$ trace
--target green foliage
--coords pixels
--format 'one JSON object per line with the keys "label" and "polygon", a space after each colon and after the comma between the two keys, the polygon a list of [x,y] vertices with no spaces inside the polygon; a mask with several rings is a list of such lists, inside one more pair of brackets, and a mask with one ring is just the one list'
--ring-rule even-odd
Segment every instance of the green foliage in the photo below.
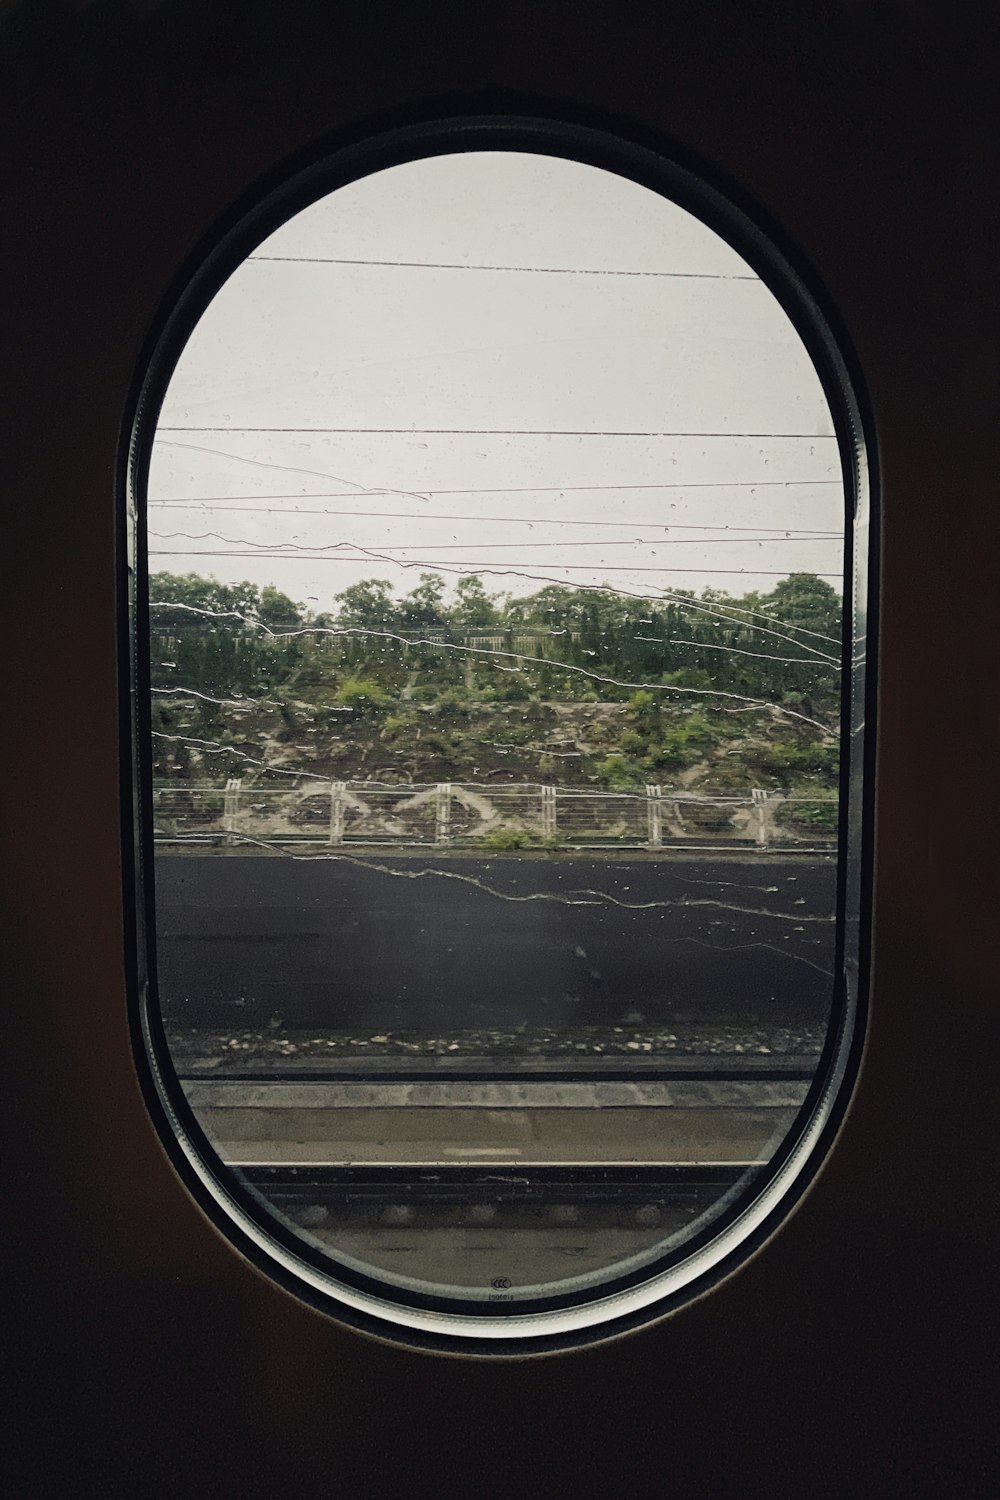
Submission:
{"label": "green foliage", "polygon": [[420,743],[423,749],[445,757],[450,757],[455,747],[455,737],[436,731],[432,731],[423,735]]}
{"label": "green foliage", "polygon": [[[213,578],[207,579],[195,574],[177,575],[162,572],[149,575],[149,597],[151,605],[158,605],[151,612],[152,628],[158,631],[173,631],[177,629],[208,628],[224,622],[213,620],[213,616],[230,615],[224,627],[231,632],[243,623],[233,616],[256,618],[261,603],[257,586],[247,581],[234,584],[223,584]],[[168,602],[180,606],[174,610],[163,606]],[[198,610],[207,612],[199,617]]]}
{"label": "green foliage", "polygon": [[282,726],[278,733],[277,738],[282,742],[288,742],[295,738],[301,731],[301,721],[299,716],[291,705],[287,703],[281,703],[278,711]]}
{"label": "green foliage", "polygon": [[775,586],[768,601],[769,609],[777,620],[802,627],[839,641],[841,632],[841,599],[829,583],[813,575],[805,573],[793,573]]}
{"label": "green foliage", "polygon": [[401,737],[412,730],[414,726],[414,720],[412,716],[401,714],[390,714],[384,719],[383,730],[383,735],[386,740],[393,741]]}
{"label": "green foliage", "polygon": [[623,791],[630,790],[638,784],[638,777],[624,757],[619,754],[613,754],[601,761],[597,767],[599,778],[610,791]]}
{"label": "green foliage", "polygon": [[549,704],[541,702],[537,695],[531,694],[528,702],[523,712],[524,722],[537,726],[551,723],[555,716],[553,710]]}
{"label": "green foliage", "polygon": [[777,815],[779,821],[785,824],[800,825],[813,832],[837,833],[839,818],[839,807],[837,798],[818,798],[785,803],[779,807]]}
{"label": "green foliage", "polygon": [[523,849],[531,846],[535,841],[530,833],[523,829],[508,828],[495,830],[481,836],[480,842],[484,848],[501,851]]}
{"label": "green foliage", "polygon": [[345,678],[340,685],[337,696],[340,703],[349,708],[360,718],[373,719],[384,715],[392,703],[392,698],[375,682],[368,679],[352,678]]}
{"label": "green foliage", "polygon": [[397,613],[393,599],[391,586],[385,579],[371,579],[352,585],[336,596],[339,605],[338,624],[343,627],[379,630],[392,629],[397,620]]}
{"label": "green foliage", "polygon": [[619,746],[622,753],[628,756],[640,756],[646,754],[649,748],[649,742],[646,736],[635,730],[624,731],[619,740]]}
{"label": "green foliage", "polygon": [[480,578],[474,574],[461,577],[456,586],[456,602],[451,611],[452,623],[460,629],[471,630],[490,628],[499,622],[498,598],[487,593]]}
{"label": "green foliage", "polygon": [[669,770],[679,770],[697,762],[698,752],[691,749],[675,732],[672,732],[650,750],[645,762],[650,771]]}
{"label": "green foliage", "polygon": [[775,777],[787,785],[796,777],[806,773],[829,778],[836,775],[839,765],[839,747],[835,744],[820,745],[810,744],[802,745],[786,742],[779,742],[760,749],[748,751],[747,760],[764,773]]}
{"label": "green foliage", "polygon": [[327,731],[335,730],[341,727],[348,716],[339,712],[331,705],[320,704],[313,708],[312,715],[315,727],[320,730]]}
{"label": "green foliage", "polygon": [[[324,771],[341,777],[393,770],[417,780],[474,769],[482,775],[551,780],[628,791],[706,761],[696,783],[720,787],[805,785],[816,792],[836,783],[838,752],[809,726],[768,712],[730,713],[709,692],[790,708],[835,727],[839,710],[839,668],[816,653],[836,656],[842,605],[826,581],[801,573],[780,581],[770,593],[735,598],[715,589],[696,597],[687,590],[653,603],[601,590],[546,584],[532,595],[515,599],[491,594],[476,574],[450,581],[430,572],[403,598],[382,578],[365,579],[338,594],[335,614],[323,616],[346,635],[281,637],[315,618],[275,587],[160,572],[150,579],[152,614],[154,688],[183,687],[210,697],[262,700],[247,714],[202,700],[171,704],[168,733],[226,741],[234,734],[252,755],[262,733],[313,746]],[[536,658],[513,671],[513,662],[453,649],[467,633],[497,633],[505,649]],[[527,748],[550,730],[581,742],[586,754],[564,758]],[[165,743],[157,774],[182,775],[181,740]],[[192,775],[228,770],[224,757],[209,763],[194,749]],[[761,629],[766,623],[794,638],[785,642]],[[281,713],[291,699],[304,707]]]}
{"label": "green foliage", "polygon": [[402,626],[411,629],[438,626],[446,623],[446,615],[443,603],[445,588],[444,580],[438,575],[430,573],[421,573],[419,585],[402,601],[399,616]]}
{"label": "green foliage", "polygon": [[707,670],[691,667],[685,667],[670,674],[668,679],[672,684],[689,689],[712,689],[716,684],[718,673]]}
{"label": "green foliage", "polygon": [[437,698],[435,703],[436,715],[439,719],[447,721],[468,719],[470,711],[468,699],[454,689],[448,689]]}
{"label": "green foliage", "polygon": [[299,607],[289,597],[272,586],[267,586],[260,592],[259,615],[261,622],[273,630],[289,630],[299,627],[302,621]]}
{"label": "green foliage", "polygon": [[717,731],[701,711],[695,711],[687,715],[683,720],[664,731],[656,743],[650,749],[646,765],[650,770],[671,769],[681,769],[696,763],[708,752],[716,737]]}
{"label": "green foliage", "polygon": [[537,835],[525,829],[509,827],[492,831],[481,836],[479,841],[482,847],[496,851],[509,851],[532,848],[540,849],[561,847],[561,841],[555,837]]}
{"label": "green foliage", "polygon": [[[675,591],[667,603],[647,604],[606,591],[547,584],[531,596],[513,599],[489,594],[477,574],[459,578],[449,599],[447,582],[439,574],[423,573],[416,588],[400,600],[386,579],[365,579],[337,595],[336,627],[359,633],[335,644],[336,657],[356,676],[374,678],[373,662],[403,661],[401,643],[386,639],[385,633],[443,632],[451,641],[469,632],[495,629],[506,637],[504,649],[512,650],[516,631],[535,637],[525,649],[538,657],[538,665],[512,677],[506,688],[489,658],[474,658],[478,691],[514,703],[534,689],[551,702],[627,701],[630,729],[654,736],[664,709],[678,702],[670,687],[723,691],[767,702],[797,704],[808,716],[834,720],[839,706],[839,671],[835,660],[841,625],[841,598],[826,581],[809,574],[792,574],[767,594],[752,593],[739,600],[717,590],[703,591],[704,610],[688,607],[699,603],[689,591]],[[258,620],[279,632],[299,628],[302,609],[276,588],[162,573],[153,575],[149,586],[154,604],[174,603],[175,608],[154,608],[154,631],[202,639],[215,634],[258,644],[257,668],[270,651],[281,675],[295,651],[313,650],[315,643],[273,642],[254,624]],[[461,682],[467,662],[442,644],[412,645],[405,661],[437,684]],[[630,690],[559,670],[560,662],[619,679],[663,683],[663,692],[647,687]],[[767,619],[792,638],[787,641],[768,633]]]}
{"label": "green foliage", "polygon": [[653,731],[659,723],[662,705],[661,698],[650,691],[643,689],[634,692],[629,700],[629,718],[640,730]]}

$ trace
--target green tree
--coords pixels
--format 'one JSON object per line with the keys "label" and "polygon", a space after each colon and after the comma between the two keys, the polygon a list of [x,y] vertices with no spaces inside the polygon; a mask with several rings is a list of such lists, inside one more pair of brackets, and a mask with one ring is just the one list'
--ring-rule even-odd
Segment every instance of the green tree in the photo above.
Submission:
{"label": "green tree", "polygon": [[286,595],[273,586],[268,585],[264,587],[260,594],[259,617],[262,623],[272,630],[293,629],[298,628],[302,622],[300,608]]}
{"label": "green tree", "polygon": [[[242,617],[255,618],[261,602],[257,586],[245,580],[234,584],[224,584],[213,578],[205,578],[193,573],[182,575],[161,572],[149,575],[149,604],[158,606],[152,612],[152,624],[155,631],[174,632],[180,629],[213,628],[213,616],[234,613]],[[228,629],[240,628],[242,620],[232,620]],[[171,604],[182,606],[174,610],[164,606]],[[197,611],[207,612],[199,618]]]}
{"label": "green tree", "polygon": [[340,607],[337,618],[340,627],[374,630],[391,630],[398,621],[397,607],[393,598],[391,586],[387,581],[380,579],[370,579],[351,585],[335,597]]}
{"label": "green tree", "polygon": [[400,614],[403,627],[418,628],[437,626],[447,623],[443,602],[445,583],[441,576],[431,573],[421,573],[419,585],[402,600]]}
{"label": "green tree", "polygon": [[786,624],[796,625],[828,635],[838,641],[841,635],[842,603],[841,598],[830,584],[817,576],[806,573],[793,573],[775,586],[767,601],[776,618]]}
{"label": "green tree", "polygon": [[475,574],[461,577],[456,587],[456,603],[451,612],[451,620],[460,629],[472,630],[487,628],[497,624],[499,617],[496,598],[487,593],[480,577]]}

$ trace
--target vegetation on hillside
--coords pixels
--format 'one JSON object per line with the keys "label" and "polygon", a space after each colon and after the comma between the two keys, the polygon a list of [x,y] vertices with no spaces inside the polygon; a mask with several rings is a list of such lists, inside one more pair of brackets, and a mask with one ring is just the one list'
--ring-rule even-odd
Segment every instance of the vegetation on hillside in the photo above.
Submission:
{"label": "vegetation on hillside", "polygon": [[[336,612],[314,615],[275,588],[159,573],[150,577],[152,669],[157,778],[219,779],[230,773],[266,780],[268,766],[342,779],[392,782],[529,781],[625,790],[655,781],[722,793],[757,786],[814,792],[837,785],[841,599],[824,580],[794,573],[768,593],[677,592],[656,602],[603,590],[548,584],[526,598],[490,594],[478,576],[463,577],[450,595],[441,576],[425,572],[411,593],[398,598],[384,579],[365,579],[338,595]],[[830,811],[818,803],[804,818],[818,829]]]}

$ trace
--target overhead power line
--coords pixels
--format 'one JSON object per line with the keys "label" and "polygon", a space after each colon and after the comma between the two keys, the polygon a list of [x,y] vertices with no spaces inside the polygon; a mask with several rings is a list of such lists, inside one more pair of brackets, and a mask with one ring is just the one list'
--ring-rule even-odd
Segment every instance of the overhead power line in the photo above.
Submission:
{"label": "overhead power line", "polygon": [[[418,512],[392,512],[365,510],[297,507],[290,509],[245,505],[219,505],[212,503],[212,510],[218,513],[261,514],[280,516],[289,521],[304,516],[345,516],[369,519],[404,519],[408,521],[434,521],[561,526],[643,529],[664,532],[683,531],[750,533],[742,536],[732,536],[729,540],[756,540],[759,534],[764,540],[771,533],[807,540],[815,537],[842,539],[843,532],[815,529],[729,525],[702,525],[684,523],[625,520],[609,521],[541,516],[497,516]],[[199,508],[209,503],[205,498],[192,500],[150,501],[149,505],[173,511],[185,508]]]}
{"label": "overhead power line", "polygon": [[563,437],[606,437],[782,440],[835,440],[835,434],[760,432],[723,432],[652,430],[502,429],[407,428],[348,426],[266,426],[159,424],[157,432],[229,433],[404,435],[463,435],[482,436],[501,435]]}
{"label": "overhead power line", "polygon": [[[336,557],[313,552],[269,552],[249,550],[193,549],[157,549],[149,549],[150,556],[191,556],[336,563],[369,563],[373,560],[369,554]],[[571,565],[551,563],[546,565],[563,571],[606,572],[647,572],[750,576],[769,576],[788,577],[787,570],[704,568],[688,568],[637,566],[609,566]],[[445,566],[439,559],[402,559],[384,558],[385,562],[397,562],[403,566],[430,567]],[[487,565],[470,561],[462,567],[474,571],[496,571]],[[508,570],[534,565],[512,560],[503,560]],[[819,577],[842,579],[842,572],[813,574]]]}
{"label": "overhead power line", "polygon": [[710,488],[784,486],[803,484],[843,484],[840,479],[793,480],[789,481],[765,480],[728,482],[722,481],[685,483],[594,486],[562,486],[486,487],[479,489],[465,489],[422,491],[382,486],[372,487],[331,472],[251,457],[208,445],[192,443],[158,436],[165,428],[157,428],[156,441],[165,447],[205,453],[249,466],[324,478],[342,484],[352,485],[353,489],[345,493],[349,495],[400,494],[423,501],[430,494],[506,493],[557,492],[612,489]]}
{"label": "overhead power line", "polygon": [[434,269],[510,273],[582,276],[755,282],[763,285],[759,277],[752,273],[714,273],[706,272],[584,268],[469,263],[465,262],[453,263],[380,259],[315,256],[257,254],[246,257],[246,261],[255,262],[365,266],[416,269]]}
{"label": "overhead power line", "polygon": [[[806,480],[763,480],[672,482],[668,483],[474,487],[449,489],[429,488],[409,492],[427,498],[457,495],[554,493],[559,494],[594,492],[717,489],[751,489],[843,486],[841,479],[810,479]],[[152,498],[147,503],[154,505],[201,503],[236,500],[293,500],[343,498],[358,498],[362,495],[376,496],[406,493],[396,489],[359,486],[352,490],[331,492],[291,493],[287,492],[238,496],[231,494]],[[236,457],[229,454],[219,454],[226,457]]]}
{"label": "overhead power line", "polygon": [[[627,520],[611,521],[540,516],[520,517],[418,512],[391,512],[367,510],[296,507],[292,509],[244,505],[213,505],[212,510],[221,513],[256,513],[281,516],[289,521],[302,516],[350,516],[371,519],[405,519],[409,521],[433,520],[484,523],[644,529],[660,532],[684,531],[750,533],[750,536],[734,537],[730,539],[749,540],[772,533],[804,539],[815,537],[842,539],[843,533],[824,529],[722,525]],[[202,507],[210,502],[203,498],[194,500],[150,501],[149,505],[171,510]]]}
{"label": "overhead power line", "polygon": [[[518,548],[547,549],[557,548],[661,546],[756,545],[791,542],[810,543],[842,540],[838,533],[821,533],[756,536],[668,537],[611,539],[555,542],[518,540],[507,542],[483,542],[474,540],[461,543],[434,543],[435,550],[463,551]],[[227,537],[214,531],[193,534],[176,531],[168,532],[150,531],[149,535],[161,540],[183,538],[190,540],[214,539],[240,546],[323,552],[333,549],[360,545],[347,540],[328,544],[273,540],[258,543],[252,539]],[[408,544],[379,543],[382,550],[391,553],[423,550],[426,543]]]}

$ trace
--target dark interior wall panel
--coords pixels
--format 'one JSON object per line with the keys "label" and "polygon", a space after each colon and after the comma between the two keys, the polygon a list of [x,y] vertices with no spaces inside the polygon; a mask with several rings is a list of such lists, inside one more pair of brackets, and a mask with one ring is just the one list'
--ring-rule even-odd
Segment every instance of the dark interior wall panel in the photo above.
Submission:
{"label": "dark interior wall panel", "polygon": [[[394,1494],[428,1481],[436,1494],[985,1495],[994,1491],[991,1415],[994,1073],[990,1040],[997,1006],[997,829],[996,376],[990,320],[997,229],[989,109],[996,34],[975,9],[896,3],[760,8],[568,5],[291,7],[165,4],[13,5],[2,19],[2,188],[10,230],[3,252],[5,652],[5,1200],[15,1334],[6,1356],[23,1493],[211,1495]],[[327,136],[462,94],[475,106],[507,99],[623,123],[699,156],[766,206],[816,269],[854,341],[876,413],[885,488],[875,976],[869,1046],[854,1106],[820,1179],[776,1238],[734,1277],[671,1319],[609,1344],[553,1357],[496,1363],[408,1352],[347,1331],[282,1294],[231,1252],[181,1188],[149,1124],[132,1067],[125,1016],[118,810],[113,495],[118,424],[148,324],[177,269],[215,219],[262,176]]]}

